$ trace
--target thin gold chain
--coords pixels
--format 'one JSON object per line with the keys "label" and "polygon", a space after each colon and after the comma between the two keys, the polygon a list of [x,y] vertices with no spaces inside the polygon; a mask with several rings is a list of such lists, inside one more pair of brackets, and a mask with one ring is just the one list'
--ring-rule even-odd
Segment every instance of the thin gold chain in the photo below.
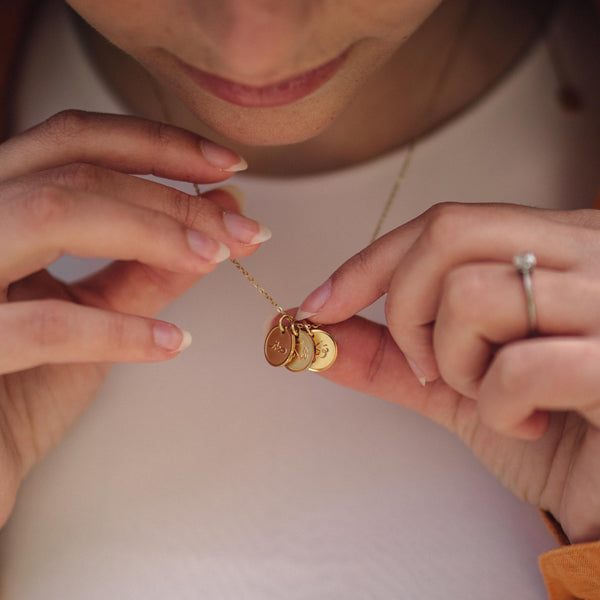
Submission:
{"label": "thin gold chain", "polygon": [[382,228],[404,179],[408,171],[412,157],[416,148],[416,140],[413,139],[410,143],[408,147],[398,173],[375,228],[370,240],[371,245],[379,236]]}
{"label": "thin gold chain", "polygon": [[247,279],[255,288],[258,292],[262,294],[269,303],[279,312],[283,314],[285,313],[284,309],[280,305],[276,303],[272,296],[262,287],[236,259],[230,259],[230,261]]}
{"label": "thin gold chain", "polygon": [[[448,50],[429,99],[424,108],[419,121],[424,124],[432,114],[440,97],[442,89],[448,78],[449,71],[458,53],[460,40],[464,35],[470,22],[477,4],[477,0],[472,0],[467,7]],[[396,178],[387,198],[370,240],[371,244],[378,238],[407,173],[414,155],[417,145],[417,141],[414,137],[408,145]],[[255,278],[235,259],[229,260],[265,299],[281,314],[286,314],[284,310]],[[151,78],[157,98],[168,122],[171,122],[166,104],[155,81]],[[196,195],[201,196],[199,184],[193,183]]]}
{"label": "thin gold chain", "polygon": [[[230,261],[244,276],[265,299],[279,312],[283,314],[285,311],[261,285],[256,280],[241,264],[237,259],[230,259]],[[197,183],[193,183],[197,197],[201,195],[200,187]]]}

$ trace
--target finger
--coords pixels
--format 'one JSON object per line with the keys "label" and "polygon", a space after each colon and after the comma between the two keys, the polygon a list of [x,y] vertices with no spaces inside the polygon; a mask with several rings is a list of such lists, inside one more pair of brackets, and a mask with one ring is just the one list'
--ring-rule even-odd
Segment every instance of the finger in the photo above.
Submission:
{"label": "finger", "polygon": [[596,427],[600,426],[600,372],[598,368],[600,357],[600,339],[589,338],[538,338],[509,344],[500,349],[482,381],[477,399],[479,411],[483,422],[500,433],[526,439],[535,439],[544,433],[548,420],[547,411],[577,411]]}
{"label": "finger", "polygon": [[48,271],[44,269],[36,272],[10,285],[5,291],[3,295],[0,299],[1,302],[13,302],[44,299],[57,299],[71,301],[75,299],[69,290],[66,284],[52,276]]}
{"label": "finger", "polygon": [[141,263],[116,261],[94,274],[74,283],[68,284],[56,279],[45,270],[39,271],[10,285],[2,300],[12,302],[53,298],[119,312],[134,314],[146,317],[152,317],[187,290],[199,280],[201,275],[181,274],[148,266]]}
{"label": "finger", "polygon": [[5,285],[45,266],[66,252],[85,257],[103,257],[136,260],[174,271],[204,273],[208,272],[229,256],[229,249],[221,243],[199,232],[187,229],[175,220],[161,213],[110,199],[56,187],[46,187],[23,199],[14,199],[5,205],[3,218],[0,224],[0,270]]}
{"label": "finger", "polygon": [[[470,397],[476,397],[479,385],[498,347],[529,336],[530,326],[525,294],[520,274],[512,266],[494,263],[479,263],[458,267],[445,277],[434,333],[434,349],[442,377],[453,388]],[[600,293],[600,283],[577,273],[564,273],[538,268],[532,275],[533,294],[537,316],[537,332],[543,336],[575,336],[600,332],[600,317],[596,314]]]}
{"label": "finger", "polygon": [[[115,261],[100,271],[72,285],[71,292],[79,301],[95,306],[109,307],[115,310],[148,316],[155,315],[196,283],[200,276],[177,273],[134,261]],[[237,212],[245,207],[245,201],[240,189],[233,186],[222,186],[204,193],[204,199],[218,205],[232,213]],[[230,243],[231,256],[236,258],[247,256],[257,249],[259,245],[243,245]]]}
{"label": "finger", "polygon": [[[334,337],[338,346],[338,354],[335,363],[326,371],[319,375],[338,384],[399,405],[422,414],[454,432],[459,428],[465,429],[478,418],[473,403],[447,386],[440,380],[423,387],[415,378],[402,353],[397,346],[386,327],[359,317],[354,317],[341,323],[330,325],[326,328]],[[460,421],[456,419],[457,414],[461,417]]]}
{"label": "finger", "polygon": [[552,269],[565,270],[576,264],[581,257],[579,247],[573,243],[573,226],[542,217],[530,211],[516,210],[510,206],[484,206],[444,205],[433,211],[423,233],[407,253],[394,273],[386,303],[388,324],[398,344],[428,381],[436,378],[439,373],[433,350],[433,332],[432,323],[436,320],[442,287],[446,275],[459,265],[484,261],[498,261],[510,265],[514,255],[525,250],[535,251],[540,265]]}
{"label": "finger", "polygon": [[[368,246],[347,261],[323,284],[308,295],[299,308],[300,318],[314,318],[320,322],[333,323],[346,319],[360,311],[389,290],[392,277],[407,253],[411,250],[417,241],[423,242],[421,237],[430,224],[454,219],[454,213],[477,211],[481,209],[509,211],[538,218],[542,215],[550,220],[559,223],[588,226],[595,215],[598,220],[598,211],[548,211],[524,206],[502,205],[474,205],[442,204],[436,206],[409,222],[395,229]],[[435,254],[446,254],[451,246],[435,250]],[[451,223],[448,228],[454,232],[452,237],[458,237],[455,224]],[[405,284],[412,285],[412,279]],[[433,233],[430,237],[440,237]],[[417,272],[417,279],[422,275]],[[444,225],[435,228],[443,229]]]}
{"label": "finger", "polygon": [[339,384],[386,400],[395,401],[397,397],[423,397],[423,389],[410,374],[405,360],[386,327],[360,317],[354,317],[344,322],[327,326],[327,331],[332,334],[338,347],[338,354],[335,362],[327,371],[323,372],[323,376]]}
{"label": "finger", "polygon": [[187,347],[191,341],[190,335],[169,323],[82,306],[57,300],[34,301],[9,303],[0,306],[0,327],[5,345],[12,350],[0,355],[0,373],[9,373],[48,363],[115,362],[141,362],[165,360],[171,358]]}
{"label": "finger", "polygon": [[[441,284],[446,271],[465,261],[496,260],[511,262],[514,254],[523,250],[521,239],[529,240],[535,247],[544,247],[547,251],[539,256],[553,268],[566,268],[576,260],[575,246],[571,243],[573,222],[578,221],[575,213],[564,214],[564,223],[548,211],[505,205],[488,205],[482,206],[445,204],[434,207],[413,221],[391,232],[353,257],[301,303],[299,318],[310,318],[323,323],[331,323],[348,318],[388,291],[386,314],[392,334],[408,358],[419,380],[434,380],[439,374],[433,351],[431,323],[435,320]],[[566,239],[569,250],[555,257],[550,251],[557,246],[556,239]],[[543,217],[548,227],[539,227]]]}
{"label": "finger", "polygon": [[[109,307],[115,310],[148,316],[156,314],[198,281],[199,276],[178,273],[134,261],[115,261],[100,271],[72,285],[71,292],[79,301],[94,306]],[[221,207],[232,213],[236,213],[245,208],[245,200],[241,191],[236,186],[222,186],[204,193],[204,199]],[[236,258],[249,255],[257,249],[259,245],[243,245],[230,243],[231,256]]]}
{"label": "finger", "polygon": [[6,180],[26,174],[72,163],[86,162],[127,173],[152,174],[162,177],[192,182],[201,181],[213,182],[225,180],[235,172],[246,168],[246,162],[235,153],[185,130],[164,124],[129,116],[103,114],[69,110],[56,115],[39,125],[9,140],[0,146],[0,180]]}
{"label": "finger", "polygon": [[227,245],[235,258],[245,256],[255,249],[247,248],[267,240],[271,234],[268,228],[251,219],[245,219],[230,213],[240,213],[245,206],[245,199],[242,191],[235,186],[227,185],[208,191],[201,196],[187,194],[175,188],[92,165],[79,163],[41,172],[15,180],[1,186],[3,204],[16,200],[22,203],[22,197],[37,194],[39,188],[52,187],[65,187],[74,191],[106,196],[119,201],[162,212],[172,217],[190,229],[199,231]]}
{"label": "finger", "polygon": [[[11,285],[9,289],[9,301],[47,298],[49,297],[74,300],[87,305],[146,316],[151,316],[156,314],[198,281],[202,274],[182,274],[135,261],[115,261],[98,272],[67,286],[53,278],[45,271],[37,272]],[[245,202],[240,190],[232,186],[223,186],[205,193],[206,198],[225,209],[234,212],[244,207]],[[242,250],[233,250],[232,256],[245,256],[255,251],[258,246],[241,246]]]}
{"label": "finger", "polygon": [[313,319],[322,323],[336,323],[347,319],[371,304],[388,291],[393,272],[402,258],[421,233],[423,222],[422,216],[383,236],[352,257],[337,269],[330,278],[308,295],[299,307],[297,319]]}

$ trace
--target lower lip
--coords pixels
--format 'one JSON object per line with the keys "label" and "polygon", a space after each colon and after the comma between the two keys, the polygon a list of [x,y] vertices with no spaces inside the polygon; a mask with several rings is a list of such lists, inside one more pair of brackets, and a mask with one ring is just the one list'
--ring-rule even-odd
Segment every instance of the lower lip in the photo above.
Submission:
{"label": "lower lip", "polygon": [[321,87],[339,70],[346,57],[346,52],[333,60],[298,76],[290,78],[268,86],[258,87],[243,85],[202,71],[180,61],[181,65],[193,80],[204,89],[215,96],[223,100],[236,105],[253,108],[266,108],[287,105],[307,96]]}

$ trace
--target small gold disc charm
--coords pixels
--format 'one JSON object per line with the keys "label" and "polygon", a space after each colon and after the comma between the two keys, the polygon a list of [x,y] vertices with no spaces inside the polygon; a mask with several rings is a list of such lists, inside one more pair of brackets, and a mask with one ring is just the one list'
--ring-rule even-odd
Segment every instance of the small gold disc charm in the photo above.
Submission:
{"label": "small gold disc charm", "polygon": [[278,325],[272,328],[265,339],[264,351],[266,359],[272,366],[278,367],[287,364],[292,358],[296,343],[296,338],[289,328]]}
{"label": "small gold disc charm", "polygon": [[309,370],[313,372],[322,372],[332,366],[336,359],[337,355],[337,345],[333,337],[328,333],[320,329],[312,329],[311,331],[316,349],[313,363],[309,366]]}
{"label": "small gold disc charm", "polygon": [[296,343],[291,360],[285,365],[287,369],[293,372],[302,372],[309,368],[313,361],[315,356],[315,345],[312,336],[306,331],[302,329],[298,331]]}

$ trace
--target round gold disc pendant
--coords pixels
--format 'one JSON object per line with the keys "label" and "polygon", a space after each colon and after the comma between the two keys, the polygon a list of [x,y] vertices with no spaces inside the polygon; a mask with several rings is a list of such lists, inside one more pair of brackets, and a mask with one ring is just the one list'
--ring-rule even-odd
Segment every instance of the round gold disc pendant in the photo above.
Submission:
{"label": "round gold disc pendant", "polygon": [[276,326],[270,330],[265,340],[264,349],[266,360],[273,366],[277,367],[282,366],[289,362],[293,356],[296,343],[296,339],[292,332],[287,328],[283,328]]}
{"label": "round gold disc pendant", "polygon": [[302,372],[309,368],[313,361],[315,356],[315,345],[312,336],[304,330],[299,330],[295,346],[291,360],[285,365],[287,369],[293,372]]}
{"label": "round gold disc pendant", "polygon": [[333,337],[328,333],[319,329],[312,329],[311,332],[313,336],[315,348],[315,357],[313,363],[309,366],[309,370],[315,372],[321,372],[326,370],[333,365],[337,356],[337,345]]}

